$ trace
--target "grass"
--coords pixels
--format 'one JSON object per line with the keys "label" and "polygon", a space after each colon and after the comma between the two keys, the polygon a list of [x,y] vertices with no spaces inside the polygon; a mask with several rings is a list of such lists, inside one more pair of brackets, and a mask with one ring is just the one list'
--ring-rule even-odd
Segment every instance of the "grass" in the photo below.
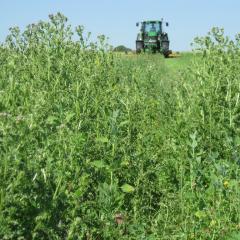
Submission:
{"label": "grass", "polygon": [[183,54],[181,58],[165,59],[158,55],[118,56],[110,51],[104,37],[100,35],[98,43],[90,43],[81,26],[76,29],[77,41],[73,41],[73,34],[64,15],[51,16],[49,21],[31,25],[21,34],[18,28],[13,28],[6,42],[1,46],[0,55],[0,219],[0,239],[9,239],[174,239],[233,239],[238,237],[240,228],[239,163],[239,73],[240,59],[238,38],[233,42],[229,42],[220,29],[213,29],[209,36],[196,40],[200,54]]}

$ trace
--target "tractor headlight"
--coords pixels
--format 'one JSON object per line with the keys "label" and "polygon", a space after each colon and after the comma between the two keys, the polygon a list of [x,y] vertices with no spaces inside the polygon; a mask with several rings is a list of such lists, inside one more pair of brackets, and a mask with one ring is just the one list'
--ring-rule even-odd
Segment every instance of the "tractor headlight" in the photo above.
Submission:
{"label": "tractor headlight", "polygon": [[137,37],[137,40],[142,41],[143,41],[143,38],[142,33],[139,33]]}

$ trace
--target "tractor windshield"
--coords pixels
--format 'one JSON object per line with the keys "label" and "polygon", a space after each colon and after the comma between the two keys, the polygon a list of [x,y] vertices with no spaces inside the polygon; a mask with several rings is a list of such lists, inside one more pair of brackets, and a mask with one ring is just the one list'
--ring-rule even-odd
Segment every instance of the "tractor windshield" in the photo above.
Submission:
{"label": "tractor windshield", "polygon": [[146,22],[144,25],[144,31],[147,32],[161,32],[161,23],[159,22]]}

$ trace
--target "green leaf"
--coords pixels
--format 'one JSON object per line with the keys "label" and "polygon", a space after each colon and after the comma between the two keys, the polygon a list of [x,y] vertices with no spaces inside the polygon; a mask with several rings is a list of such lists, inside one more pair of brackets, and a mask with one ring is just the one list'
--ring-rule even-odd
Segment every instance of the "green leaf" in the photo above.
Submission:
{"label": "green leaf", "polygon": [[46,123],[50,124],[50,125],[54,124],[57,120],[57,117],[53,116],[49,116],[46,121]]}
{"label": "green leaf", "polygon": [[125,126],[125,125],[129,124],[129,121],[127,120],[122,122],[119,124],[119,127]]}
{"label": "green leaf", "polygon": [[77,189],[74,194],[75,194],[76,197],[79,198],[83,195],[84,191],[83,193],[82,189]]}
{"label": "green leaf", "polygon": [[71,121],[70,120],[75,116],[75,113],[70,112],[66,114],[66,118],[65,119],[67,123]]}
{"label": "green leaf", "polygon": [[128,184],[125,184],[121,186],[122,191],[125,193],[130,193],[134,192],[135,188],[132,186]]}
{"label": "green leaf", "polygon": [[108,143],[109,141],[107,137],[100,137],[95,139],[97,140],[95,141],[102,143]]}
{"label": "green leaf", "polygon": [[100,169],[106,167],[106,166],[103,161],[95,161],[90,164],[98,169]]}
{"label": "green leaf", "polygon": [[206,213],[204,211],[200,211],[200,210],[196,212],[195,211],[195,216],[200,219],[202,219],[206,217]]}

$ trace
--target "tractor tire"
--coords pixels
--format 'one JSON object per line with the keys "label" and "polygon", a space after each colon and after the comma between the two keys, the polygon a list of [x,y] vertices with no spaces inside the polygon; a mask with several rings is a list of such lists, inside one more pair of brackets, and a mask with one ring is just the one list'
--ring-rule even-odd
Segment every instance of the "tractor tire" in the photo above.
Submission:
{"label": "tractor tire", "polygon": [[165,58],[169,58],[169,54],[170,55],[173,53],[171,52],[173,51],[169,50],[163,53],[163,54]]}
{"label": "tractor tire", "polygon": [[136,41],[136,53],[139,54],[143,51],[144,47],[144,42],[142,41]]}

